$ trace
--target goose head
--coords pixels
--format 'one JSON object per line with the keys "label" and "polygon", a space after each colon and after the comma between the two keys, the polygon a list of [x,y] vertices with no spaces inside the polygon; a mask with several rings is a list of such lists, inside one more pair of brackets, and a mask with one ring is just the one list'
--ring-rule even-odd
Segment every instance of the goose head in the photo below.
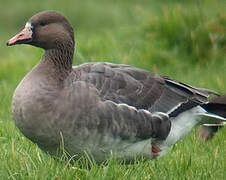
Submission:
{"label": "goose head", "polygon": [[60,47],[65,44],[69,44],[74,47],[74,32],[72,27],[66,18],[61,14],[55,11],[45,11],[37,14],[31,17],[27,22],[23,30],[10,39],[7,43],[8,46],[10,46],[18,44],[27,44],[42,48],[46,50],[51,49],[55,49]]}

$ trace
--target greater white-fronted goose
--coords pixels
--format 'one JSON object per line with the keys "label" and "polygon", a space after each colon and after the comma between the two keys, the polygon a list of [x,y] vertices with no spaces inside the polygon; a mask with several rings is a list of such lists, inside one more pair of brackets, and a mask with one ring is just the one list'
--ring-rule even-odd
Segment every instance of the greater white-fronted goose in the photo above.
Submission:
{"label": "greater white-fronted goose", "polygon": [[71,155],[82,155],[85,151],[93,156],[98,161],[102,161],[108,158],[112,153],[118,158],[132,159],[136,156],[150,159],[163,154],[174,144],[190,131],[197,124],[210,123],[220,123],[226,119],[218,112],[225,110],[225,105],[218,106],[213,103],[208,103],[208,96],[215,93],[209,90],[196,88],[160,75],[155,74],[147,71],[126,65],[106,63],[88,63],[72,67],[72,63],[74,50],[74,34],[72,26],[62,14],[54,11],[46,11],[37,14],[30,18],[26,24],[24,29],[8,41],[6,45],[11,46],[17,44],[27,44],[42,48],[46,51],[41,60],[24,78],[15,90],[12,105],[13,115],[16,125],[24,135],[32,141],[38,144],[40,148],[54,155],[62,142],[66,151]]}

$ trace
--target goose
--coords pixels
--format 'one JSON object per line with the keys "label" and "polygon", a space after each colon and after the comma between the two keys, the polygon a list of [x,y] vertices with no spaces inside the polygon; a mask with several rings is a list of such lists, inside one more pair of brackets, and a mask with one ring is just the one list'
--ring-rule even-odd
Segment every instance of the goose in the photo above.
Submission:
{"label": "goose", "polygon": [[10,39],[7,43],[8,47],[18,44],[26,44],[44,49],[44,54],[38,64],[24,77],[15,90],[12,100],[12,113],[16,125],[23,135],[39,146],[42,150],[53,156],[57,155],[62,144],[66,152],[75,158],[89,154],[97,161],[104,161],[113,155],[118,159],[131,160],[135,157],[149,159],[153,159],[168,152],[172,146],[190,132],[193,127],[198,124],[225,124],[226,116],[219,113],[225,110],[225,105],[208,102],[208,96],[217,94],[211,90],[194,87],[161,75],[127,65],[101,62],[93,62],[72,66],[74,50],[74,32],[71,25],[64,15],[55,11],[45,11],[36,14],[28,20],[23,30]]}

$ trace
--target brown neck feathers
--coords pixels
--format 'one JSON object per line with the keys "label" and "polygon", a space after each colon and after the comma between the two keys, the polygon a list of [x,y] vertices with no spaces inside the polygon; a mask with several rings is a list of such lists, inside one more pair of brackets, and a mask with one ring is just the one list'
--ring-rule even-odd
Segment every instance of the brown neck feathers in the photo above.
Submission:
{"label": "brown neck feathers", "polygon": [[56,42],[56,44],[57,48],[45,50],[45,53],[43,57],[43,61],[48,61],[48,63],[52,64],[52,67],[50,68],[54,68],[54,70],[57,74],[57,75],[61,80],[65,79],[72,70],[72,66],[74,50],[74,42],[72,41],[67,41],[69,42],[61,43]]}

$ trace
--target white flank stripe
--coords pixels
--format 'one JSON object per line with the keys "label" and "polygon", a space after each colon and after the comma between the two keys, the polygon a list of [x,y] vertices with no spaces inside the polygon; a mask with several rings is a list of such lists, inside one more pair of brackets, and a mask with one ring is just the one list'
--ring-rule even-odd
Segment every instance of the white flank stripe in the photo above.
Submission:
{"label": "white flank stripe", "polygon": [[167,114],[170,114],[171,113],[180,107],[182,103],[180,103],[178,104],[168,111]]}

